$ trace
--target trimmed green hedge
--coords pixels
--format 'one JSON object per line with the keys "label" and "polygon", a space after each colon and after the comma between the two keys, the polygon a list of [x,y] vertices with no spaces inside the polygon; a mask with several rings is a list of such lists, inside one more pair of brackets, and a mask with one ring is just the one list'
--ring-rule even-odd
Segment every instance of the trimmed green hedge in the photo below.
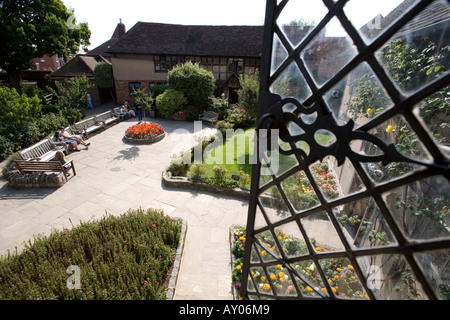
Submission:
{"label": "trimmed green hedge", "polygon": [[[173,263],[181,232],[181,221],[172,219],[164,215],[162,211],[152,209],[145,211],[138,209],[116,217],[109,215],[96,222],[84,223],[70,230],[54,231],[49,237],[41,236],[29,243],[21,254],[9,254],[0,259],[0,300],[119,300],[139,300],[143,299],[158,300],[166,299],[164,282]],[[67,273],[68,266],[78,266],[80,271],[80,290],[68,289],[67,282],[71,275]]]}

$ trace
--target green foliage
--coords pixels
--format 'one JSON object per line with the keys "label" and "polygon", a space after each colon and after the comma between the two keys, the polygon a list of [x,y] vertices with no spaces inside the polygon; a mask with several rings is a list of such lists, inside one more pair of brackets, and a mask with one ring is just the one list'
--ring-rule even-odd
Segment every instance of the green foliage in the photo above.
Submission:
{"label": "green foliage", "polygon": [[0,9],[0,30],[2,30],[1,40],[2,48],[0,52],[0,68],[6,70],[10,85],[20,91],[20,71],[30,68],[32,59],[47,54],[51,56],[55,55],[66,57],[70,54],[78,51],[80,45],[89,45],[89,40],[91,33],[86,23],[76,25],[75,17],[67,9],[61,0],[39,0],[31,1],[3,0]]}
{"label": "green foliage", "polygon": [[204,165],[202,164],[192,164],[188,173],[188,177],[192,182],[196,183],[200,182],[204,182],[205,180],[206,169]]}
{"label": "green foliage", "polygon": [[146,91],[145,89],[141,88],[139,90],[135,90],[132,94],[135,98],[135,105],[139,106],[144,110],[149,112],[153,104],[154,100],[150,91]]}
{"label": "green foliage", "polygon": [[218,118],[219,120],[223,120],[226,116],[228,113],[229,109],[229,105],[223,94],[222,95],[219,99],[219,97],[211,97],[211,101],[210,105],[209,110],[216,112],[218,114]]}
{"label": "green foliage", "polygon": [[223,120],[216,122],[216,127],[221,133],[225,138],[226,135],[226,130],[230,130],[234,129],[234,124],[224,120]]}
{"label": "green foliage", "polygon": [[[159,210],[144,211],[140,209],[128,212],[120,217],[108,216],[91,223],[83,223],[71,230],[55,231],[48,237],[41,236],[30,242],[22,254],[9,254],[0,260],[0,299],[5,300],[130,300],[150,300],[165,299],[164,283],[173,259],[180,237],[180,222],[167,217]],[[81,288],[77,290],[68,289],[66,283],[69,276],[66,272],[70,265],[77,265],[80,269]]]}
{"label": "green foliage", "polygon": [[186,98],[189,105],[196,107],[200,111],[206,109],[209,103],[209,99],[213,94],[215,87],[215,79],[212,73],[201,67],[199,63],[193,63],[189,61],[184,64],[175,67],[169,71],[168,80],[170,88],[182,92]]}
{"label": "green foliage", "polygon": [[185,108],[186,114],[186,120],[189,121],[195,121],[199,119],[199,113],[200,115],[198,108],[195,107],[191,105],[189,105]]}
{"label": "green foliage", "polygon": [[258,104],[259,90],[259,72],[257,69],[254,75],[240,75],[240,84],[242,88],[238,92],[241,100],[240,105],[245,109],[247,113],[252,115],[256,115],[257,111]]}
{"label": "green foliage", "polygon": [[150,89],[153,96],[153,98],[155,98],[161,94],[163,94],[169,87],[168,85],[162,84],[157,84]]}
{"label": "green foliage", "polygon": [[244,129],[249,127],[255,124],[255,122],[252,114],[248,113],[247,110],[238,106],[233,106],[229,111],[227,116],[225,120],[233,125],[235,129],[242,128]]}
{"label": "green foliage", "polygon": [[163,94],[159,95],[156,99],[156,106],[158,110],[160,115],[164,118],[171,118],[174,113],[180,110],[184,109],[188,101],[184,96],[183,92],[172,89],[167,89]]}
{"label": "green foliage", "polygon": [[115,86],[113,72],[112,64],[111,64],[104,62],[100,62],[95,66],[94,71],[94,75],[97,85],[102,88],[112,88]]}
{"label": "green foliage", "polygon": [[87,104],[87,95],[88,91],[93,85],[86,76],[81,76],[83,77],[78,77],[69,79],[63,82],[55,82],[58,92],[48,86],[49,91],[54,95],[58,97],[58,104],[62,112],[64,117],[68,120],[70,124],[79,121],[83,118],[83,112],[86,108]]}
{"label": "green foliage", "polygon": [[231,179],[227,173],[227,169],[225,166],[219,165],[215,165],[213,168],[213,173],[212,177],[207,177],[206,181],[208,184],[226,188],[234,188],[238,187],[238,182],[232,179]]}

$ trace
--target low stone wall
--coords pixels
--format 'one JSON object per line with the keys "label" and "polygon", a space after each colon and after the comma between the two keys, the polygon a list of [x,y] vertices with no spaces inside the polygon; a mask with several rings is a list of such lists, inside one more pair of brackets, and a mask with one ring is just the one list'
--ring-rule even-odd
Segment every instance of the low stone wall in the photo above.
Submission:
{"label": "low stone wall", "polygon": [[11,186],[15,188],[56,188],[60,187],[66,183],[67,181],[63,173],[43,173],[31,173],[23,175],[19,173],[13,173],[8,177],[8,181]]}
{"label": "low stone wall", "polygon": [[240,198],[245,199],[250,199],[250,192],[248,191],[237,188],[232,189],[215,186],[210,185],[205,183],[195,183],[189,180],[185,177],[169,177],[165,170],[162,174],[162,181],[165,186],[191,189],[204,191],[208,191],[216,193],[223,194]]}
{"label": "low stone wall", "polygon": [[173,300],[175,293],[176,285],[178,278],[184,247],[187,230],[187,221],[179,218],[174,218],[181,220],[182,224],[180,238],[172,267],[170,273],[167,286],[166,297],[167,300]]}
{"label": "low stone wall", "polygon": [[123,141],[127,143],[134,144],[150,144],[155,143],[160,141],[165,137],[165,133],[162,134],[157,136],[150,139],[137,139],[129,138],[125,136],[123,137]]}

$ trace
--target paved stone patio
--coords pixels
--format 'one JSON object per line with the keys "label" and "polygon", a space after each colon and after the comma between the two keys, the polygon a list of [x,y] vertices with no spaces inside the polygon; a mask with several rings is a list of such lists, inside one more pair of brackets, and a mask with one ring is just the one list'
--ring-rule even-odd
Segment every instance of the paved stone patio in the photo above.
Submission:
{"label": "paved stone patio", "polygon": [[[69,154],[74,161],[77,175],[62,187],[57,189],[12,189],[4,179],[0,179],[0,255],[23,248],[23,244],[39,234],[49,234],[54,229],[69,228],[73,225],[98,219],[106,214],[119,215],[129,210],[141,207],[163,209],[165,213],[172,217],[178,217],[187,220],[187,234],[174,299],[232,299],[231,284],[229,229],[233,224],[245,224],[248,205],[247,201],[209,193],[178,189],[168,189],[161,184],[161,174],[170,162],[172,154],[189,147],[188,142],[194,131],[194,123],[156,119],[167,131],[166,137],[161,141],[151,145],[130,145],[122,141],[123,134],[128,127],[138,122],[134,118],[109,127],[104,131],[88,139],[91,144],[89,149]],[[195,134],[208,134],[209,129],[206,125],[203,130]],[[94,109],[98,114],[103,110]],[[184,133],[175,129],[185,129]]]}

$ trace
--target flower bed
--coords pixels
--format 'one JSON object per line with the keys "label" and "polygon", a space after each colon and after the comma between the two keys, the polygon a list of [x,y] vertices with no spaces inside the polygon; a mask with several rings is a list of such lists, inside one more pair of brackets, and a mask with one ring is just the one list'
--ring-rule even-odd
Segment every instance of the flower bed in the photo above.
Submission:
{"label": "flower bed", "polygon": [[143,123],[129,127],[126,131],[123,139],[127,142],[136,143],[140,143],[144,144],[149,143],[153,143],[162,140],[165,136],[165,132],[162,126],[156,123],[151,123],[143,122]]}
{"label": "flower bed", "polygon": [[[252,267],[250,271],[248,291],[257,291],[261,293],[273,294],[274,289],[278,295],[291,296],[297,296],[296,286],[303,296],[319,296],[312,287],[296,276],[292,279],[289,271],[281,264],[264,267]],[[333,258],[331,259],[323,259],[320,266],[324,271],[329,285],[334,295],[345,298],[362,299],[369,299],[357,277],[353,267],[346,258]],[[231,248],[233,259],[232,268],[232,278],[234,287],[239,291],[242,279],[243,257],[246,238],[246,227],[236,226],[232,231]],[[291,267],[295,270],[311,284],[325,294],[329,295],[327,287],[324,283],[313,260],[298,261]],[[302,256],[309,253],[305,242],[289,235],[278,229],[276,235],[283,248],[284,252],[290,257]],[[257,235],[263,245],[272,251],[276,251],[277,246],[270,232]],[[258,261],[260,256],[266,262],[273,260],[272,256],[261,248],[258,253],[252,252],[252,261]],[[332,251],[335,249],[325,246],[320,246],[313,237],[311,243],[317,252]]]}
{"label": "flower bed", "polygon": [[[21,254],[14,253],[0,259],[0,299],[5,300],[160,300],[166,299],[166,290],[171,288],[171,284],[167,285],[174,260],[182,238],[182,221],[170,218],[159,210],[150,209],[146,211],[139,209],[130,211],[118,217],[108,215],[97,221],[82,224],[70,230],[54,231],[48,237],[40,236],[29,243]],[[74,290],[67,285],[69,277],[67,270],[70,265],[78,266],[80,271],[80,287]]]}

